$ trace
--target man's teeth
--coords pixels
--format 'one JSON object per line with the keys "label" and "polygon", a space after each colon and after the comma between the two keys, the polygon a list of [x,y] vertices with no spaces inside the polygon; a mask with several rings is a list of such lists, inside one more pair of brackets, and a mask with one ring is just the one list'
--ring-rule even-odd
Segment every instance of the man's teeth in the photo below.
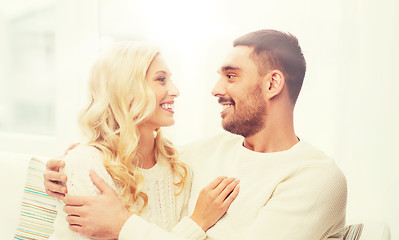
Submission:
{"label": "man's teeth", "polygon": [[161,108],[172,110],[173,110],[174,106],[173,104],[161,104]]}
{"label": "man's teeth", "polygon": [[223,110],[227,109],[228,108],[234,106],[231,104],[225,104],[223,105],[222,106]]}

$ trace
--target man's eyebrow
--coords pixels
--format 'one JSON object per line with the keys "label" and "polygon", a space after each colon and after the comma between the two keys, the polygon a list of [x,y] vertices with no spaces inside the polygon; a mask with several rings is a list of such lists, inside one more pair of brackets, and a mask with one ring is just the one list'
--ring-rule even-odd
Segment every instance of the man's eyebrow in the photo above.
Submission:
{"label": "man's eyebrow", "polygon": [[[221,70],[222,72],[232,70],[240,70],[240,68],[238,67],[233,66],[229,65],[221,67]],[[217,72],[220,73],[219,69]]]}

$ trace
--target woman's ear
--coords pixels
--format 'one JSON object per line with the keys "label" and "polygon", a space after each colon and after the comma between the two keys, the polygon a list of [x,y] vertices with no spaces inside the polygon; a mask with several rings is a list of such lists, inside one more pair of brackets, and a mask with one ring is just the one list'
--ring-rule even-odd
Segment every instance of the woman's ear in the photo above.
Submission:
{"label": "woman's ear", "polygon": [[267,85],[267,89],[266,90],[268,99],[271,99],[276,96],[280,94],[283,89],[285,84],[285,80],[284,76],[282,72],[278,70],[271,70],[266,76]]}

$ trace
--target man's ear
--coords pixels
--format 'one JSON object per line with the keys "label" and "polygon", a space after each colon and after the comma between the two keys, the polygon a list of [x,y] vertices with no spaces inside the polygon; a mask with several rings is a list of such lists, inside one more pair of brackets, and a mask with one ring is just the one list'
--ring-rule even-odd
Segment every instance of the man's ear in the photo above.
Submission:
{"label": "man's ear", "polygon": [[266,90],[268,99],[273,99],[271,98],[275,97],[280,94],[284,87],[285,83],[285,78],[282,72],[278,70],[271,70],[266,76],[267,86],[266,84],[267,89]]}

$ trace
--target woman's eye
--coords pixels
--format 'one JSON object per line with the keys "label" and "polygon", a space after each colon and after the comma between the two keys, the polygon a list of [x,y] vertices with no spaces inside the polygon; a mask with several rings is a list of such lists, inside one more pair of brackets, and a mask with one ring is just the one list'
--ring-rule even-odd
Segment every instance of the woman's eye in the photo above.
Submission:
{"label": "woman's eye", "polygon": [[165,83],[166,78],[164,77],[161,77],[157,78],[157,80],[163,83],[164,81]]}

